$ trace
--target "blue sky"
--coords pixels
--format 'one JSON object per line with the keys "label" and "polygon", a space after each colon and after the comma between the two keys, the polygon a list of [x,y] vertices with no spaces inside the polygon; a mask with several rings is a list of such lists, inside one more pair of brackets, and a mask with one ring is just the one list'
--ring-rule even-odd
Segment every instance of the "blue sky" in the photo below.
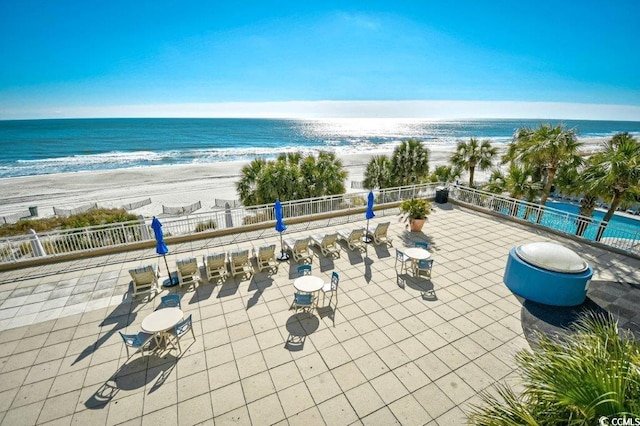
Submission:
{"label": "blue sky", "polygon": [[79,116],[336,115],[360,114],[421,116],[434,119],[463,109],[464,115],[527,116],[534,119],[554,111],[574,116],[549,118],[601,118],[640,119],[640,1],[618,1],[336,1],[310,2],[126,1],[92,2],[69,0],[0,0],[0,119]]}

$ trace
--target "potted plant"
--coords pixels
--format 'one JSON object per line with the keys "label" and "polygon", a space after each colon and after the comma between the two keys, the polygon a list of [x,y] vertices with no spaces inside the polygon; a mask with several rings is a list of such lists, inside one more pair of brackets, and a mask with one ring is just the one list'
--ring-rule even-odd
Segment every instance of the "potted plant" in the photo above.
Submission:
{"label": "potted plant", "polygon": [[412,198],[401,202],[400,209],[404,216],[404,220],[409,222],[410,230],[413,231],[421,231],[425,221],[427,220],[427,216],[431,213],[431,203],[425,199],[421,198]]}

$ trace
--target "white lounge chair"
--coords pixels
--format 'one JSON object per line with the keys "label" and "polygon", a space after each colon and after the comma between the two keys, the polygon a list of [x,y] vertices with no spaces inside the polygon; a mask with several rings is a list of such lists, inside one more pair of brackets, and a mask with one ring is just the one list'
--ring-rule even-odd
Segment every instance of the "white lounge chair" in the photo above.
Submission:
{"label": "white lounge chair", "polygon": [[365,232],[369,237],[373,239],[373,242],[377,245],[384,243],[388,245],[392,245],[392,239],[387,236],[387,232],[390,224],[390,222],[383,222],[385,223],[380,223],[374,228],[363,228]]}
{"label": "white lounge chair", "polygon": [[363,247],[363,243],[362,239],[364,235],[364,231],[361,227],[350,231],[346,230],[342,230],[338,231],[339,238],[340,238],[346,242],[350,250],[357,250],[355,249],[361,250]]}
{"label": "white lounge chair", "polygon": [[207,278],[210,282],[224,281],[228,278],[229,274],[226,264],[226,253],[215,253],[217,254],[207,255],[203,256],[203,260],[205,267]]}
{"label": "white lounge chair", "polygon": [[339,251],[339,247],[337,243],[338,234],[333,233],[331,234],[325,234],[323,237],[317,234],[310,237],[312,241],[320,250],[324,256],[332,256],[335,254],[340,255]]}
{"label": "white lounge chair", "polygon": [[189,285],[192,284],[196,284],[200,281],[201,277],[196,258],[194,256],[189,258],[181,259],[176,262],[178,275],[178,282],[181,288],[185,284]]}
{"label": "white lounge chair", "polygon": [[250,262],[248,249],[243,249],[245,250],[232,251],[229,256],[231,272],[235,278],[236,274],[237,275],[251,276],[253,273],[253,269]]}
{"label": "white lounge chair", "polygon": [[298,261],[308,259],[311,264],[313,256],[309,248],[310,239],[308,238],[293,240],[295,239],[288,239],[284,240],[284,245],[286,250],[290,250],[295,261]]}
{"label": "white lounge chair", "polygon": [[278,265],[276,261],[275,251],[276,245],[274,244],[268,245],[260,246],[256,252],[254,248],[257,264],[260,271],[264,269],[277,269]]}
{"label": "white lounge chair", "polygon": [[158,292],[158,287],[159,269],[157,263],[152,265],[147,265],[137,268],[129,270],[130,276],[132,277],[133,289],[133,296],[145,293]]}

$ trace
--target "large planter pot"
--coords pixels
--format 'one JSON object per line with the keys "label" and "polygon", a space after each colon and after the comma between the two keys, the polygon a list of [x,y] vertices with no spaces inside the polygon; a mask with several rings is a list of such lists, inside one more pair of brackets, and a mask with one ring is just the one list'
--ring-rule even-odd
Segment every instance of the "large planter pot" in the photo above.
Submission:
{"label": "large planter pot", "polygon": [[409,221],[410,227],[410,231],[414,232],[418,232],[422,231],[423,226],[426,220],[427,219],[416,219],[411,218]]}

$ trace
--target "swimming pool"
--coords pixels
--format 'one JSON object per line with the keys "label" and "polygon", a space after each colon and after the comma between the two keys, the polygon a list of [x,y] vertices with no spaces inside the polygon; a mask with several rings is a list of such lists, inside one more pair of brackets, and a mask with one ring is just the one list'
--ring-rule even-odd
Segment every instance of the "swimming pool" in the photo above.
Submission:
{"label": "swimming pool", "polygon": [[[579,206],[576,204],[554,201],[548,201],[545,206],[555,210],[546,210],[539,224],[554,229],[567,233],[575,234],[578,226],[575,215],[579,215]],[[640,238],[640,220],[630,217],[617,214],[614,214],[607,227],[602,237],[605,238],[611,238],[636,239]],[[606,213],[605,211],[595,210],[593,214],[594,223],[589,224],[582,236],[584,239],[595,240],[600,222]],[[521,206],[518,211],[518,217],[533,223],[537,223],[537,216],[534,214],[530,214],[526,217],[526,210],[525,206]],[[564,215],[560,212],[565,212],[570,214]],[[508,214],[508,210],[502,213]]]}

